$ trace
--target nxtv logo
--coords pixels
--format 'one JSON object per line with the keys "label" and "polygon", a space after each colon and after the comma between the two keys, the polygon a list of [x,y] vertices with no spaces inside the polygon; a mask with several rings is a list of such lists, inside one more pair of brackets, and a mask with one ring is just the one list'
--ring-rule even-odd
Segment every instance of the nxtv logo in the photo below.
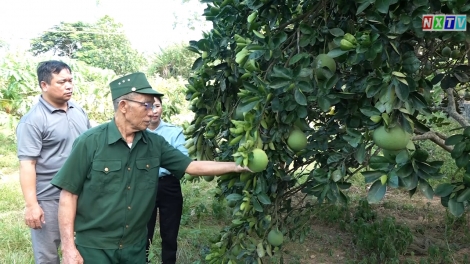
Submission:
{"label": "nxtv logo", "polygon": [[466,31],[467,19],[467,15],[436,15],[430,14],[428,15],[423,15],[422,22],[422,27],[423,31]]}

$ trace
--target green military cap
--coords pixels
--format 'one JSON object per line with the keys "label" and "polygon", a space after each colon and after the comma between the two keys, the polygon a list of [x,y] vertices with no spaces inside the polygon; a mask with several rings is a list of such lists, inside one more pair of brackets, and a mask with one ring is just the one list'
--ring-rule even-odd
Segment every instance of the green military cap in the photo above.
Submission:
{"label": "green military cap", "polygon": [[153,89],[149,83],[144,73],[140,72],[137,72],[121,77],[113,81],[109,84],[111,89],[112,101],[119,97],[129,93],[134,92],[142,94],[148,94],[158,96],[162,96],[165,95]]}

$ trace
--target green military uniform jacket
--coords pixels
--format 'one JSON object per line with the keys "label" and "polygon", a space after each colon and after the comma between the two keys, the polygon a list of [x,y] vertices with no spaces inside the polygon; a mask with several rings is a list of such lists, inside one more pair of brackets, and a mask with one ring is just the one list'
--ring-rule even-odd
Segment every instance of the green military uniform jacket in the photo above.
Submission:
{"label": "green military uniform jacket", "polygon": [[146,225],[154,208],[158,181],[159,170],[160,166],[165,168],[174,174],[182,176],[192,160],[173,147],[162,137],[147,131],[136,132],[131,149],[121,135],[113,119],[109,122],[90,129],[77,138],[74,144],[70,155],[63,166],[50,182],[57,187],[78,195],[78,201],[75,220],[76,244],[81,246],[102,249],[117,249],[126,247],[146,239]]}

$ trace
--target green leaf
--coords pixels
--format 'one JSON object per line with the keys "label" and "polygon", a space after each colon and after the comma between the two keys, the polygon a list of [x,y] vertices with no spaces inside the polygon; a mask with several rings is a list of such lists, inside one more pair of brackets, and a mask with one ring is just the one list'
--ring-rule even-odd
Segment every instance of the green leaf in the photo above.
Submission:
{"label": "green leaf", "polygon": [[257,195],[257,197],[262,204],[267,205],[271,204],[271,201],[269,197],[264,193],[261,193]]}
{"label": "green leaf", "polygon": [[[305,108],[307,107],[301,106],[297,106],[296,108],[297,116],[302,119],[307,117],[308,113],[307,109]],[[308,130],[311,128],[309,127],[307,130]]]}
{"label": "green leaf", "polygon": [[339,77],[335,74],[333,74],[328,80],[325,85],[327,87],[324,87],[328,90],[332,89],[336,84],[339,80]]}
{"label": "green leaf", "polygon": [[455,198],[450,198],[448,202],[448,206],[450,213],[456,217],[460,217],[464,212],[464,204],[461,202],[457,202]]}
{"label": "green leaf", "polygon": [[258,100],[244,104],[242,103],[240,103],[239,107],[239,111],[241,111],[243,113],[247,112],[251,110],[259,103],[260,103],[261,100]]}
{"label": "green leaf", "polygon": [[303,94],[301,90],[297,88],[296,90],[295,88],[294,97],[296,102],[300,105],[305,105],[303,106],[307,105],[307,99],[305,95]]}
{"label": "green leaf", "polygon": [[332,58],[335,58],[340,56],[348,52],[348,51],[341,50],[340,48],[337,48],[330,50],[327,55]]}
{"label": "green leaf", "polygon": [[413,0],[413,4],[417,7],[423,6],[428,4],[428,0]]}
{"label": "green leaf", "polygon": [[454,148],[450,154],[451,157],[455,159],[461,156],[465,150],[465,147],[468,145],[464,142],[466,141],[462,141],[456,144],[455,144]]}
{"label": "green leaf", "polygon": [[468,164],[470,160],[469,159],[470,157],[468,152],[465,152],[455,160],[456,162],[456,166],[459,168],[463,168],[467,167],[467,163]]}
{"label": "green leaf", "polygon": [[231,193],[233,194],[230,194],[225,198],[229,201],[238,201],[243,199],[243,196],[239,194],[235,193]]}
{"label": "green leaf", "polygon": [[302,91],[305,92],[313,92],[314,89],[311,83],[312,82],[299,81],[301,82],[298,82],[296,86]]}
{"label": "green leaf", "polygon": [[265,37],[263,34],[255,30],[253,30],[253,33],[259,38],[264,39]]}
{"label": "green leaf", "polygon": [[338,169],[334,171],[333,170],[331,177],[334,182],[337,182],[342,179],[342,175],[339,169]]}
{"label": "green leaf", "polygon": [[192,69],[194,71],[198,70],[203,64],[203,61],[201,57],[200,57],[197,59],[196,60],[192,66],[191,70]]}
{"label": "green leaf", "polygon": [[407,163],[398,169],[397,172],[398,177],[403,178],[407,177],[413,173],[413,165],[410,164],[412,163]]}
{"label": "green leaf", "polygon": [[274,47],[275,49],[279,48],[279,47],[282,43],[286,41],[287,37],[287,35],[284,31],[280,31],[277,35],[274,36],[273,41]]}
{"label": "green leaf", "polygon": [[362,164],[364,162],[366,155],[366,147],[364,143],[363,143],[359,145],[359,147],[355,153],[355,158],[359,164]]}
{"label": "green leaf", "polygon": [[333,28],[328,31],[334,36],[337,37],[344,36],[344,34],[345,34],[343,30],[339,28]]}
{"label": "green leaf", "polygon": [[377,115],[381,115],[381,113],[377,108],[370,106],[365,106],[359,109],[359,111],[363,114],[369,117],[371,117]]}
{"label": "green leaf", "polygon": [[[390,164],[390,163],[385,157],[381,156],[375,156],[382,158],[380,161],[376,161],[374,162],[370,161],[369,167],[372,169],[377,170],[387,170],[389,168]],[[372,161],[372,156],[371,159]]]}
{"label": "green leaf", "polygon": [[392,188],[398,188],[399,186],[399,178],[396,173],[395,171],[391,171],[388,176],[388,186]]}
{"label": "green leaf", "polygon": [[455,134],[457,135],[453,135],[449,137],[445,140],[445,145],[455,145],[463,141],[464,140],[464,136],[460,134]]}
{"label": "green leaf", "polygon": [[435,76],[434,77],[431,81],[431,85],[435,85],[439,83],[444,77],[445,75],[441,73],[442,74],[438,74]]}
{"label": "green leaf", "polygon": [[292,83],[289,80],[277,79],[274,80],[273,79],[269,85],[269,87],[273,89],[277,89],[287,87]]}
{"label": "green leaf", "polygon": [[366,8],[370,6],[371,3],[368,1],[363,2],[357,9],[356,14],[357,15],[358,15],[363,12]]}
{"label": "green leaf", "polygon": [[307,24],[302,23],[301,25],[300,23],[300,29],[303,35],[304,34],[311,34],[316,31],[313,28]]}
{"label": "green leaf", "polygon": [[304,58],[306,58],[310,55],[307,53],[299,53],[295,55],[290,59],[289,64],[290,65],[292,65],[296,63],[300,60]]}
{"label": "green leaf", "polygon": [[469,200],[470,198],[470,188],[467,188],[464,190],[457,196],[456,201],[459,202],[464,202]]}
{"label": "green leaf", "polygon": [[299,46],[301,47],[305,47],[310,44],[311,40],[315,38],[314,37],[313,35],[303,35],[300,37]]}
{"label": "green leaf", "polygon": [[197,48],[198,46],[199,50],[206,51],[210,51],[210,44],[209,40],[205,39],[202,39],[197,42]]}
{"label": "green leaf", "polygon": [[395,86],[395,92],[397,96],[400,100],[405,102],[408,101],[409,93],[410,93],[409,88],[408,86],[400,82],[399,84]]}
{"label": "green leaf", "polygon": [[406,190],[410,191],[416,188],[418,184],[418,176],[413,174],[414,175],[412,175],[402,178],[401,179],[405,186]]}
{"label": "green leaf", "polygon": [[404,164],[409,161],[409,155],[407,151],[400,151],[396,157],[396,163],[399,164]]}
{"label": "green leaf", "polygon": [[386,185],[382,185],[381,181],[379,180],[373,183],[369,190],[367,198],[368,202],[374,204],[372,203],[377,203],[381,201],[384,197],[387,189]]}
{"label": "green leaf", "polygon": [[433,199],[434,193],[432,188],[427,181],[423,180],[424,179],[419,179],[419,183],[418,187],[420,190],[424,195],[427,199]]}
{"label": "green leaf", "polygon": [[455,187],[455,186],[449,183],[442,183],[437,186],[435,191],[434,192],[435,195],[441,197],[445,197],[451,194]]}
{"label": "green leaf", "polygon": [[369,163],[372,164],[377,164],[386,163],[388,162],[386,158],[382,156],[371,156],[370,159]]}
{"label": "green leaf", "polygon": [[384,172],[380,171],[365,171],[361,173],[364,177],[366,185],[368,183],[369,183],[373,182],[380,178],[381,176],[385,174]]}
{"label": "green leaf", "polygon": [[370,61],[374,61],[377,55],[377,51],[376,53],[375,50],[371,48],[368,48],[366,52],[365,51],[365,56],[366,60]]}
{"label": "green leaf", "polygon": [[259,212],[263,212],[263,209],[260,203],[256,198],[254,195],[251,200],[254,209]]}
{"label": "green leaf", "polygon": [[[412,74],[419,70],[421,63],[421,61],[414,55],[414,51],[412,55],[408,55],[406,59],[403,60],[402,66],[405,72],[409,74]],[[411,53],[406,53],[409,54]]]}
{"label": "green leaf", "polygon": [[395,43],[394,45],[391,41],[390,44],[394,50],[399,56],[400,54],[398,50],[395,45]]}
{"label": "green leaf", "polygon": [[331,107],[331,103],[330,102],[326,97],[323,96],[318,98],[318,104],[320,108],[323,112],[325,112],[329,111],[330,107]]}
{"label": "green leaf", "polygon": [[442,79],[441,84],[441,88],[445,90],[449,88],[453,88],[457,86],[459,82],[458,79],[449,75],[447,75]]}
{"label": "green leaf", "polygon": [[380,12],[380,13],[387,14],[389,9],[390,4],[390,0],[376,0],[375,3],[376,10]]}
{"label": "green leaf", "polygon": [[282,66],[277,65],[273,67],[273,71],[271,75],[273,77],[274,77],[287,80],[291,80],[293,75],[292,70],[287,68],[282,67]]}

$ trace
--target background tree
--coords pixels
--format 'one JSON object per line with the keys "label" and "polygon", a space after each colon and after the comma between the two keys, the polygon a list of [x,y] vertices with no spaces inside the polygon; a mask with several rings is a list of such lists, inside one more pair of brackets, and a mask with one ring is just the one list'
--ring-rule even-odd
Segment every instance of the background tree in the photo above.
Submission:
{"label": "background tree", "polygon": [[147,70],[148,75],[152,75],[157,74],[164,78],[168,78],[173,77],[175,78],[182,77],[185,79],[189,78],[192,64],[198,55],[188,49],[186,44],[181,43],[172,45],[160,50],[160,52],[153,55],[153,58],[150,59],[150,65]]}
{"label": "background tree", "polygon": [[45,53],[52,53],[52,55],[63,56],[69,57],[74,59],[77,58],[77,52],[84,44],[92,42],[92,40],[95,36],[91,30],[93,25],[83,22],[69,23],[61,22],[60,24],[53,27],[49,30],[39,37],[31,40],[31,48],[30,50],[34,56]]}
{"label": "background tree", "polygon": [[[241,2],[234,0],[209,0],[204,15],[215,27],[200,40],[190,42],[191,50],[202,55],[194,63],[195,76],[189,79],[187,98],[195,115],[191,125],[186,128],[188,147],[194,146],[193,156],[198,159],[234,160],[245,165],[258,163],[260,148],[270,157],[267,169],[254,174],[224,175],[218,178],[219,195],[234,207],[232,225],[221,231],[221,236],[205,259],[212,263],[254,263],[281,250],[283,237],[303,241],[308,228],[304,223],[310,219],[313,206],[319,203],[348,202],[347,192],[355,175],[362,174],[370,187],[367,199],[370,203],[381,202],[388,188],[404,188],[412,195],[420,190],[428,199],[437,195],[453,215],[462,215],[470,197],[470,129],[467,121],[458,111],[456,104],[468,79],[470,68],[468,64],[469,38],[467,32],[423,32],[421,15],[432,13],[470,13],[470,5],[465,1],[417,0],[298,1],[254,0]],[[430,184],[435,180],[443,180],[440,171],[442,161],[433,159],[419,142],[427,138],[449,152],[462,172],[459,178],[449,174],[446,182],[435,187]],[[445,116],[453,118],[461,127],[449,135],[436,134],[432,129],[448,121]]]}
{"label": "background tree", "polygon": [[62,23],[54,27],[39,37],[32,40],[30,51],[35,55],[51,52],[54,55],[65,56],[85,62],[90,65],[96,67],[113,70],[118,75],[120,75],[135,71],[140,70],[145,61],[142,55],[137,50],[133,49],[130,42],[125,35],[122,28],[122,24],[115,22],[110,16],[104,16],[95,23],[91,24],[81,22],[71,23]]}

